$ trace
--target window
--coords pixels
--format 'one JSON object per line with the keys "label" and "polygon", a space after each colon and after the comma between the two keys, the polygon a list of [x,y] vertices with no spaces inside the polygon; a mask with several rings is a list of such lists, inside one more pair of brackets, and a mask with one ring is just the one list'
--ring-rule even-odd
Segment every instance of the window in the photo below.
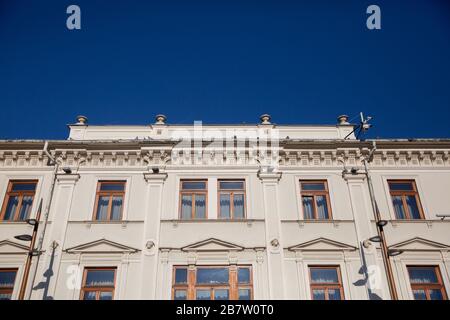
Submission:
{"label": "window", "polygon": [[86,268],[84,272],[83,281],[83,285],[81,293],[81,300],[112,300],[114,296],[116,268]]}
{"label": "window", "polygon": [[414,180],[388,180],[389,187],[394,209],[395,213],[397,219],[424,219],[423,213],[416,185]]}
{"label": "window", "polygon": [[17,269],[0,269],[0,300],[11,300],[14,287],[15,280],[17,272]]}
{"label": "window", "polygon": [[117,220],[121,220],[122,218],[123,205],[125,192],[125,181],[99,181],[97,187],[96,202],[94,210],[94,220],[104,221]]}
{"label": "window", "polygon": [[309,268],[310,274],[311,294],[312,300],[343,300],[344,298],[342,283],[341,278],[340,271],[338,266],[314,266]]}
{"label": "window", "polygon": [[28,219],[30,214],[36,189],[37,181],[33,180],[31,181],[25,180],[21,181],[17,180],[15,181],[10,181],[8,185],[7,191],[0,216],[0,220],[9,221],[22,221]]}
{"label": "window", "polygon": [[326,219],[331,219],[331,209],[328,189],[327,182],[322,180],[315,181],[310,180],[310,181],[300,181],[301,189],[301,196],[303,208],[304,219],[317,219],[321,220]]}
{"label": "window", "polygon": [[207,180],[181,180],[180,199],[180,218],[185,220],[196,219],[203,219],[207,218]]}
{"label": "window", "polygon": [[219,218],[228,219],[245,219],[245,180],[219,180],[218,185],[219,216]]}
{"label": "window", "polygon": [[441,275],[438,266],[407,266],[408,271],[413,295],[415,300],[443,300],[447,299],[446,293],[443,284]]}
{"label": "window", "polygon": [[186,266],[174,266],[172,297],[175,300],[251,300],[253,296],[252,274],[250,266],[199,266],[191,269]]}

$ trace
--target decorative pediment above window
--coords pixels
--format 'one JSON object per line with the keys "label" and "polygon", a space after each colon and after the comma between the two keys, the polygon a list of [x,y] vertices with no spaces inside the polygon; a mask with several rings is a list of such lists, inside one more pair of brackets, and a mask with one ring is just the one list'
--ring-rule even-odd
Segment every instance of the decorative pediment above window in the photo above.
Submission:
{"label": "decorative pediment above window", "polygon": [[64,250],[68,253],[134,253],[140,251],[140,250],[105,239],[102,239],[80,245]]}
{"label": "decorative pediment above window", "polygon": [[212,238],[206,240],[205,240],[204,240],[187,246],[182,248],[183,251],[192,251],[196,252],[207,251],[241,251],[245,248],[231,243],[216,239]]}
{"label": "decorative pediment above window", "polygon": [[4,241],[0,241],[0,255],[3,254],[24,254],[28,252],[30,247],[7,240],[2,240]]}
{"label": "decorative pediment above window", "polygon": [[343,243],[328,239],[324,238],[319,238],[290,247],[289,246],[288,250],[293,251],[353,251],[357,249],[356,247]]}
{"label": "decorative pediment above window", "polygon": [[440,243],[418,237],[416,237],[411,239],[395,244],[389,247],[389,249],[396,249],[404,251],[441,251],[450,250],[450,245]]}

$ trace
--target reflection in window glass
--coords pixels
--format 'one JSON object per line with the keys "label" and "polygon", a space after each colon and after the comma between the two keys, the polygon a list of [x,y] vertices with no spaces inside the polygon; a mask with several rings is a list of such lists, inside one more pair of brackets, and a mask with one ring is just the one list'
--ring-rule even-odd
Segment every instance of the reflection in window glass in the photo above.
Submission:
{"label": "reflection in window glass", "polygon": [[174,291],[174,300],[186,300],[187,298],[187,290],[182,289],[178,289]]}
{"label": "reflection in window glass", "polygon": [[85,286],[90,287],[102,286],[100,287],[108,286],[114,286],[114,280],[115,270],[100,270],[90,269],[92,270],[88,270],[86,278]]}
{"label": "reflection in window glass", "polygon": [[247,288],[239,288],[238,293],[238,299],[241,300],[251,300],[251,290]]}
{"label": "reflection in window glass", "polygon": [[227,284],[229,280],[229,273],[227,268],[198,268],[197,271],[197,284]]}
{"label": "reflection in window glass", "polygon": [[196,300],[210,300],[211,298],[211,294],[210,290],[196,290]]}
{"label": "reflection in window glass", "polygon": [[303,182],[302,185],[302,190],[315,191],[321,191],[325,190],[325,188],[324,183],[318,182],[319,183],[315,183],[311,182],[312,183],[307,182]]}
{"label": "reflection in window glass", "polygon": [[215,289],[214,292],[214,300],[228,300],[229,298],[229,290],[227,289]]}
{"label": "reflection in window glass", "polygon": [[243,284],[250,283],[250,269],[248,268],[239,268],[238,271],[238,282],[239,284]]}
{"label": "reflection in window glass", "polygon": [[227,190],[239,190],[244,189],[244,182],[242,181],[221,181],[220,184],[220,189]]}
{"label": "reflection in window glass", "polygon": [[178,284],[183,284],[187,283],[187,268],[176,268],[175,273],[175,283]]}
{"label": "reflection in window glass", "polygon": [[339,282],[337,272],[338,271],[334,268],[311,268],[311,282],[314,283],[337,283]]}
{"label": "reflection in window glass", "polygon": [[185,190],[202,190],[206,189],[206,182],[204,181],[184,181],[186,182],[182,182],[182,189]]}

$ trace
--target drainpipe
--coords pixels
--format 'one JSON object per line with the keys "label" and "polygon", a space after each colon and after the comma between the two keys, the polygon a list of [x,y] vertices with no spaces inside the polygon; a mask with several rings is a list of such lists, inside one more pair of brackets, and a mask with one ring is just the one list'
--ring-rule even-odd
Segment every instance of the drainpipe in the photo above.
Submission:
{"label": "drainpipe", "polygon": [[50,189],[49,197],[46,204],[44,212],[43,228],[40,235],[36,249],[35,251],[39,253],[37,257],[36,262],[32,271],[31,284],[31,288],[29,292],[28,299],[29,301],[31,298],[32,292],[36,276],[39,263],[40,255],[42,248],[44,240],[46,229],[48,223],[49,215],[50,210],[56,182],[56,178],[58,170],[60,165],[55,157],[50,154],[48,150],[48,141],[45,141],[43,151],[47,156],[50,160],[50,165],[53,165],[54,167]]}
{"label": "drainpipe", "polygon": [[380,243],[381,247],[382,255],[387,277],[390,294],[392,300],[398,300],[398,298],[395,284],[393,274],[391,262],[389,257],[388,250],[386,243],[385,236],[383,228],[386,223],[380,222],[382,221],[380,213],[376,201],[372,181],[368,167],[368,162],[371,162],[373,158],[373,155],[376,149],[376,144],[373,140],[373,146],[368,156],[363,158],[363,162],[369,190],[371,200],[372,208],[374,212],[378,235],[382,241]]}

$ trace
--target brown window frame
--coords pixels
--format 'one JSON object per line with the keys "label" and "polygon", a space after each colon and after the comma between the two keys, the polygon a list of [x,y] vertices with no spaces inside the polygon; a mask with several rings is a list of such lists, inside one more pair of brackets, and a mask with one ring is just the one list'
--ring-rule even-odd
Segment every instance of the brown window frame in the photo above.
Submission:
{"label": "brown window frame", "polygon": [[[86,292],[96,292],[96,299],[94,300],[99,300],[100,294],[102,292],[111,292],[112,294],[112,300],[114,300],[116,282],[117,274],[117,267],[85,267],[83,273],[82,286],[80,292],[80,300],[84,300],[84,296]],[[114,271],[114,282],[113,286],[106,286],[90,287],[86,287],[86,281],[87,275],[90,270],[94,270],[96,271],[101,270]]]}
{"label": "brown window frame", "polygon": [[[188,221],[191,220],[200,220],[208,218],[208,179],[180,179],[179,206],[179,219]],[[191,195],[192,199],[191,218],[189,219],[183,219],[182,214],[182,199],[183,195]],[[196,218],[196,214],[195,197],[200,194],[205,196],[205,218]],[[183,189],[183,182],[205,182],[205,189]]]}
{"label": "brown window frame", "polygon": [[[425,291],[426,299],[430,301],[429,290],[440,290],[444,300],[448,299],[443,280],[440,270],[439,266],[435,265],[407,265],[407,268],[411,290],[423,290]],[[430,269],[434,269],[435,274],[438,281],[437,283],[411,283],[410,272],[410,268]]]}
{"label": "brown window frame", "polygon": [[[123,213],[125,201],[125,195],[126,181],[118,180],[102,180],[97,183],[95,203],[94,207],[93,216],[93,221],[121,221],[123,217]],[[99,198],[103,196],[109,196],[108,211],[107,219],[101,220],[97,219],[97,213],[99,202]],[[115,196],[122,196],[122,205],[119,219],[111,220],[112,208],[112,198]],[[107,191],[102,191],[100,187],[104,184],[119,184],[123,185],[123,191],[117,191],[113,190]]]}
{"label": "brown window frame", "polygon": [[[345,300],[345,298],[342,277],[340,267],[339,265],[309,265],[308,268],[309,274],[310,288],[311,300],[315,300],[312,298],[314,297],[313,292],[314,289],[320,289],[325,290],[325,300],[329,300],[328,291],[330,289],[339,289],[341,297],[341,300]],[[315,269],[313,268],[328,269],[332,269],[336,270],[338,278],[338,282],[336,283],[313,283],[311,273],[311,269]]]}
{"label": "brown window frame", "polygon": [[18,268],[0,268],[0,273],[5,272],[15,272],[15,276],[13,285],[11,286],[13,287],[1,288],[0,289],[0,294],[10,294],[12,299],[12,297],[17,278]]}
{"label": "brown window frame", "polygon": [[[415,179],[388,179],[387,181],[391,198],[391,202],[393,206],[394,210],[395,218],[399,220],[421,220],[425,218],[419,194],[416,183]],[[408,206],[406,202],[406,196],[414,196],[418,207],[420,217],[419,219],[411,218],[411,214],[409,210]],[[397,217],[397,213],[395,211],[393,200],[393,196],[401,196],[403,209],[406,215],[406,218],[401,218]],[[413,191],[401,190],[391,190],[391,184],[401,184],[410,183],[413,187]]]}
{"label": "brown window frame", "polygon": [[[301,202],[301,206],[304,220],[331,220],[333,219],[331,203],[329,195],[328,181],[325,179],[321,180],[299,180],[300,184]],[[325,196],[328,213],[328,218],[324,219],[319,219],[316,204],[316,196]],[[305,212],[303,204],[303,197],[313,197],[313,212],[314,218],[306,218]],[[303,186],[304,182],[305,184],[312,183],[322,183],[325,190],[303,190]]]}
{"label": "brown window frame", "polygon": [[[218,179],[217,190],[218,190],[217,197],[218,208],[217,209],[219,219],[228,220],[242,220],[246,219],[247,215],[247,210],[246,205],[247,207],[246,194],[246,183],[245,179]],[[244,214],[242,218],[234,218],[234,194],[243,194],[244,200]],[[220,207],[220,194],[230,194],[230,217],[222,217]],[[220,182],[243,182],[243,189],[220,189]]]}
{"label": "brown window frame", "polygon": [[[210,296],[211,300],[214,300],[214,290],[227,289],[229,290],[229,300],[239,300],[239,289],[250,289],[250,300],[254,300],[253,275],[252,265],[197,265],[193,267],[185,265],[174,265],[172,273],[172,300],[175,300],[175,290],[186,290],[186,300],[196,300],[196,290],[210,290]],[[228,269],[229,275],[228,284],[219,284],[215,285],[209,284],[197,284],[196,281],[197,271],[200,267],[201,269],[212,268],[221,268]],[[249,283],[244,283],[240,284],[238,281],[238,268],[245,268],[249,269],[250,276]],[[187,283],[183,284],[175,284],[175,277],[177,269],[187,269]]]}
{"label": "brown window frame", "polygon": [[[24,221],[26,220],[19,220],[18,217],[21,211],[23,198],[26,196],[32,196],[32,202],[30,210],[30,215],[33,209],[34,199],[36,194],[36,190],[38,182],[38,180],[10,180],[7,189],[0,214],[0,221],[4,222],[13,221]],[[14,197],[15,196],[19,196],[19,201],[12,220],[4,220],[4,218],[10,197]],[[14,184],[35,184],[36,186],[33,191],[12,191]],[[26,217],[27,219],[31,217]]]}

